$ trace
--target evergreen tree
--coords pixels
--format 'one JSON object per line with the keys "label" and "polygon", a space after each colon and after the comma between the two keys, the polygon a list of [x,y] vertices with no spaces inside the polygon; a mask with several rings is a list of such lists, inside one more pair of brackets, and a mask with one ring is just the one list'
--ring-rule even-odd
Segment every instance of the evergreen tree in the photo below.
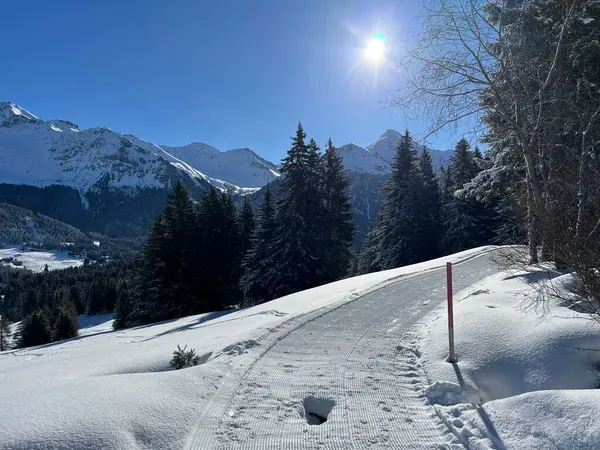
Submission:
{"label": "evergreen tree", "polygon": [[321,236],[318,232],[319,205],[318,188],[318,148],[313,140],[309,146],[305,142],[306,135],[300,123],[296,135],[292,140],[292,146],[283,160],[281,170],[282,180],[278,190],[277,217],[277,225],[272,247],[274,254],[272,272],[267,289],[275,297],[283,296],[297,291],[314,287],[324,280],[324,274],[319,262]]}
{"label": "evergreen tree", "polygon": [[492,208],[487,208],[485,204],[471,198],[467,198],[463,195],[456,195],[464,186],[475,178],[480,171],[474,154],[470,149],[468,142],[463,138],[457,144],[447,172],[447,200],[442,209],[443,234],[440,245],[444,253],[449,254],[491,243],[494,237],[493,231],[495,214]]}
{"label": "evergreen tree", "polygon": [[269,289],[270,286],[269,279],[273,262],[271,251],[276,226],[275,217],[275,211],[273,197],[270,188],[268,184],[265,189],[263,200],[259,208],[257,218],[257,225],[253,234],[250,248],[244,257],[242,265],[243,270],[243,274],[240,281],[240,285],[243,293],[244,303],[245,305],[260,303],[273,299],[272,293]]}
{"label": "evergreen tree", "polygon": [[214,188],[209,188],[202,196],[198,211],[197,244],[196,268],[197,272],[196,278],[199,282],[196,288],[199,300],[195,312],[217,311],[234,304],[239,300],[239,279],[241,268],[240,233],[235,207],[228,193],[219,194]]}
{"label": "evergreen tree", "polygon": [[78,319],[76,307],[66,295],[61,300],[60,304],[57,308],[52,329],[52,338],[54,341],[71,338],[77,336],[78,332]]}
{"label": "evergreen tree", "polygon": [[164,212],[165,231],[164,240],[164,253],[166,257],[167,289],[164,293],[169,317],[180,317],[190,313],[196,295],[190,288],[189,278],[191,274],[190,265],[192,257],[192,249],[191,245],[196,219],[193,203],[187,191],[180,181],[175,186],[173,192],[169,194]]}
{"label": "evergreen tree", "polygon": [[440,227],[440,197],[438,180],[434,172],[431,155],[427,148],[424,148],[419,161],[420,174],[422,178],[422,189],[420,203],[421,204],[420,213],[421,231],[422,229],[420,260],[427,260],[435,258],[439,256],[439,251],[438,247]]}
{"label": "evergreen tree", "polygon": [[46,313],[42,310],[37,310],[25,318],[21,327],[21,332],[20,347],[27,347],[45,344],[51,342],[51,333]]}
{"label": "evergreen tree", "polygon": [[342,159],[329,139],[327,143],[325,152],[321,161],[322,183],[322,194],[324,202],[322,214],[322,232],[323,239],[321,263],[324,267],[325,281],[329,282],[334,281],[348,274],[352,257],[351,246],[355,229],[352,207],[348,193],[349,179],[344,170]]}
{"label": "evergreen tree", "polygon": [[5,315],[0,315],[0,351],[5,351],[10,349],[11,343],[11,334],[8,320],[6,319]]}
{"label": "evergreen tree", "polygon": [[126,283],[122,283],[119,287],[117,294],[117,299],[114,312],[113,319],[114,317],[113,326],[114,329],[121,329],[127,327],[128,319],[131,313],[131,295],[127,287]]}
{"label": "evergreen tree", "polygon": [[422,242],[425,237],[423,227],[424,216],[420,200],[424,191],[423,182],[419,169],[416,164],[416,153],[413,148],[411,136],[407,130],[401,139],[395,156],[391,166],[391,173],[385,188],[387,197],[383,203],[374,228],[367,237],[359,265],[362,269],[373,270],[389,269],[417,262],[422,260]]}
{"label": "evergreen tree", "polygon": [[168,285],[164,239],[165,233],[165,223],[163,214],[161,212],[150,229],[145,243],[137,259],[137,265],[138,269],[135,277],[136,293],[132,303],[132,309],[128,321],[129,326],[151,323],[155,321],[163,320],[169,317],[169,313],[165,306],[162,293],[168,289]]}
{"label": "evergreen tree", "polygon": [[240,213],[239,222],[241,226],[240,235],[240,251],[243,258],[250,248],[253,234],[255,227],[255,223],[254,212],[250,201],[250,197],[246,195],[243,199],[242,207]]}
{"label": "evergreen tree", "polygon": [[141,251],[138,265],[137,286],[138,295],[134,302],[130,316],[132,324],[152,322],[185,315],[192,311],[196,295],[190,284],[192,274],[190,263],[193,255],[192,236],[195,229],[195,216],[192,202],[183,184],[178,182],[167,198],[167,205],[155,222],[149,232],[146,243]]}
{"label": "evergreen tree", "polygon": [[479,173],[479,169],[475,160],[475,155],[470,150],[470,146],[467,140],[463,138],[456,144],[454,153],[450,160],[449,173],[452,190],[462,189],[463,185],[469,182]]}

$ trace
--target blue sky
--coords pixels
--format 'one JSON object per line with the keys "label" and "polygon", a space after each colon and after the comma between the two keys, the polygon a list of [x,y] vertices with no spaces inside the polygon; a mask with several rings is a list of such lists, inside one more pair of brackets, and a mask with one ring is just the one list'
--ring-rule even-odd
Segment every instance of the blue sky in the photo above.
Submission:
{"label": "blue sky", "polygon": [[[408,41],[417,29],[419,11],[414,0],[300,0],[112,1],[95,2],[62,0],[57,2],[10,2],[2,6],[0,100],[14,101],[44,119],[67,118],[82,127],[105,126],[160,144],[183,145],[193,141],[206,142],[222,150],[247,146],[275,162],[285,154],[298,121],[302,121],[308,134],[322,145],[329,136],[339,145],[353,141],[363,146],[372,142],[389,127],[401,131],[408,126],[417,136],[425,134],[426,124],[407,121],[400,110],[387,108],[384,103],[401,79],[389,63],[378,66],[361,59],[360,50],[368,36],[382,31],[390,43]],[[433,147],[445,149],[453,146],[454,136],[444,135],[427,140]]]}

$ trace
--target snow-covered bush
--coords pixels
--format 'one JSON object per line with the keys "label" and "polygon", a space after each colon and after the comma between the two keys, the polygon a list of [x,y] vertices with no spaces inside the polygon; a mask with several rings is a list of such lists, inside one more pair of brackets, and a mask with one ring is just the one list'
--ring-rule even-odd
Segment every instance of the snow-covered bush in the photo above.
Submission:
{"label": "snow-covered bush", "polygon": [[183,350],[178,344],[177,350],[173,352],[173,357],[170,362],[170,367],[176,370],[182,369],[183,368],[195,366],[199,364],[200,358],[196,354],[194,349],[186,350],[187,346],[184,346]]}

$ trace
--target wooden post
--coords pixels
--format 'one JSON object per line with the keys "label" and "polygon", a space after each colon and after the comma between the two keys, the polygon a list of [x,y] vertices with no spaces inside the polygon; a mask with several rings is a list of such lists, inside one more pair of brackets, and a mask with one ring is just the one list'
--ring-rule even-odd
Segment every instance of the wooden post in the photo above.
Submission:
{"label": "wooden post", "polygon": [[447,295],[448,317],[449,348],[449,355],[447,361],[451,363],[455,363],[456,361],[454,343],[454,332],[453,309],[453,288],[452,284],[453,280],[452,273],[452,263],[448,262],[446,265],[447,277]]}

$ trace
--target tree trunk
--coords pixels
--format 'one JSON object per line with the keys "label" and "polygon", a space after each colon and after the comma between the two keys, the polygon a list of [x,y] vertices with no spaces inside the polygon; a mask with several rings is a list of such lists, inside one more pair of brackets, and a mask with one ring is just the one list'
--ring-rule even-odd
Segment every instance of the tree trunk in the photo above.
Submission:
{"label": "tree trunk", "polygon": [[578,198],[577,216],[576,223],[576,241],[580,242],[583,232],[583,222],[585,219],[585,206],[587,199],[587,159],[586,157],[587,153],[585,149],[585,140],[586,134],[584,131],[582,139],[580,162],[578,172],[578,190],[577,194]]}
{"label": "tree trunk", "polygon": [[529,264],[536,264],[539,262],[538,257],[538,253],[539,221],[534,201],[534,197],[530,183],[528,181],[527,208],[528,206],[528,232],[529,254]]}

